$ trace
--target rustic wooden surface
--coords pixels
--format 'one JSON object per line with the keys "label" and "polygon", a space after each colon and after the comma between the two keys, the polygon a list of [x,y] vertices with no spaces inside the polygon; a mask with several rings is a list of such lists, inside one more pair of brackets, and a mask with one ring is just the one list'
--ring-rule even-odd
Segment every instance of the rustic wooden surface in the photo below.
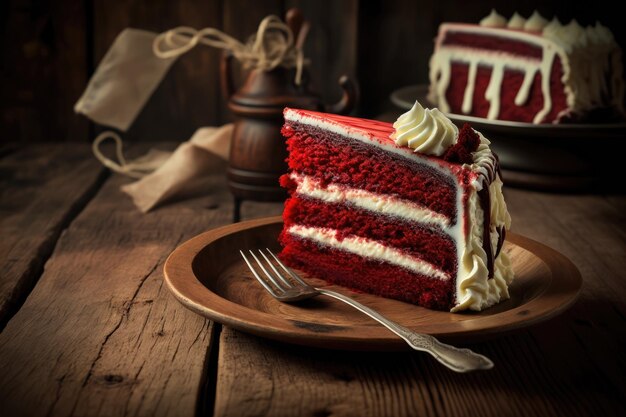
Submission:
{"label": "rustic wooden surface", "polygon": [[44,261],[49,258],[62,231],[84,207],[100,186],[106,175],[105,169],[95,160],[85,158],[89,147],[83,144],[65,144],[16,149],[0,159],[0,234],[0,263],[2,270],[0,284],[0,328],[4,327],[9,315],[23,302],[24,295],[29,293],[42,271]]}
{"label": "rustic wooden surface", "polygon": [[[507,188],[505,193],[513,220],[513,231],[545,243],[571,258],[585,279],[581,298],[571,310],[552,320],[515,333],[465,345],[490,356],[497,365],[492,371],[460,375],[447,370],[426,355],[414,353],[349,352],[297,347],[248,335],[208,321],[181,306],[163,285],[162,264],[169,253],[187,238],[230,221],[233,203],[220,170],[208,180],[209,195],[173,203],[143,215],[118,188],[129,180],[114,174],[105,177],[86,147],[40,146],[1,153],[2,289],[30,268],[30,285],[16,285],[12,291],[20,291],[17,311],[8,310],[6,326],[0,334],[0,414],[10,416],[102,415],[241,416],[398,416],[529,415],[552,416],[623,415],[626,395],[626,322],[624,269],[626,265],[626,198],[622,195],[582,195],[550,194]],[[244,220],[281,213],[281,204],[244,202],[242,209]],[[10,241],[25,249],[14,253]],[[225,171],[225,166],[216,160],[216,168]],[[31,235],[18,237],[18,228]]]}

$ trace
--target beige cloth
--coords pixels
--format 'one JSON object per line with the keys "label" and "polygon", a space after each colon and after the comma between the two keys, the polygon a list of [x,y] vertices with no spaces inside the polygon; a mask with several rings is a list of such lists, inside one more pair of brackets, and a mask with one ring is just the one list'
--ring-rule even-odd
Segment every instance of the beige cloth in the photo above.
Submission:
{"label": "beige cloth", "polygon": [[101,61],[89,82],[85,91],[75,105],[74,109],[76,113],[83,114],[99,124],[114,127],[123,131],[127,130],[175,61],[177,57],[159,58],[153,54],[152,47],[158,34],[147,31],[129,28],[124,30],[118,35],[108,51]]}
{"label": "beige cloth", "polygon": [[230,140],[232,135],[233,125],[228,124],[218,128],[208,127],[198,129],[189,141],[181,144],[172,154],[163,165],[150,174],[135,182],[122,186],[122,190],[131,196],[136,206],[144,213],[167,201],[193,192],[201,179],[215,169],[214,157],[210,154],[218,156],[222,159],[227,160],[230,146]]}

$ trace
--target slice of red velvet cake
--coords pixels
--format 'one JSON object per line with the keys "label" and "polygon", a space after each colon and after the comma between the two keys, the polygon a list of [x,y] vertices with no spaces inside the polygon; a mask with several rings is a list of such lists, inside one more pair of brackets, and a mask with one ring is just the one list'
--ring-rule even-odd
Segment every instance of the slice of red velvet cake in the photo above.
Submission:
{"label": "slice of red velvet cake", "polygon": [[582,27],[574,20],[563,26],[556,18],[549,22],[536,12],[526,20],[517,13],[509,20],[493,12],[478,24],[444,23],[440,25],[434,51],[430,61],[430,83],[429,100],[444,112],[492,119],[536,123],[592,122],[620,120],[624,118],[624,90],[622,52],[609,29],[601,25]]}
{"label": "slice of red velvet cake", "polygon": [[395,124],[295,109],[285,109],[283,135],[287,138],[289,173],[281,177],[281,184],[289,190],[290,197],[285,203],[281,258],[289,265],[332,283],[430,308],[454,311],[484,309],[508,297],[508,286],[513,276],[508,258],[501,249],[510,220],[502,195],[497,158],[489,149],[489,142],[467,124],[460,130],[437,109],[423,109],[417,102],[412,110],[401,116]]}

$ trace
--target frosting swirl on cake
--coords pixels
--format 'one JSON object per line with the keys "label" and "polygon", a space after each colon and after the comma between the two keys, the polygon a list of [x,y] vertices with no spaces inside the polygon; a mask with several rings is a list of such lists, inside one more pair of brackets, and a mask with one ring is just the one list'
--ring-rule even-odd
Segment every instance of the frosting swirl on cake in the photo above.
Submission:
{"label": "frosting swirl on cake", "polygon": [[497,13],[495,9],[492,9],[490,14],[484,18],[479,22],[480,26],[489,27],[497,27],[502,28],[507,26],[507,20],[501,15]]}
{"label": "frosting swirl on cake", "polygon": [[508,22],[507,25],[508,28],[513,29],[523,30],[526,23],[526,19],[521,16],[516,12],[514,14]]}
{"label": "frosting swirl on cake", "polygon": [[543,17],[535,10],[533,13],[526,21],[523,28],[525,31],[532,32],[541,32],[548,23],[548,20]]}
{"label": "frosting swirl on cake", "polygon": [[458,128],[442,113],[437,109],[425,109],[416,101],[411,110],[401,115],[393,125],[395,130],[390,137],[395,140],[396,144],[400,146],[407,146],[420,153],[436,156],[442,156],[449,147],[456,143],[458,132]]}

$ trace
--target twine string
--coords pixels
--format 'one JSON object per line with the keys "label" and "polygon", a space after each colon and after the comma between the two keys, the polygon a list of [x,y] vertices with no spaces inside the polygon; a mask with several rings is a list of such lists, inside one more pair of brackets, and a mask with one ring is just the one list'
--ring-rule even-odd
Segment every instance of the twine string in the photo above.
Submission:
{"label": "twine string", "polygon": [[226,50],[230,52],[246,69],[253,68],[269,71],[280,66],[287,68],[296,68],[295,84],[301,85],[303,67],[305,62],[301,46],[301,40],[295,45],[294,35],[288,25],[275,16],[271,14],[262,20],[256,32],[245,44],[215,28],[206,28],[198,30],[187,26],[178,27],[162,33],[156,37],[153,43],[153,51],[156,56],[162,58],[171,58],[179,56],[189,51],[199,44]]}
{"label": "twine string", "polygon": [[[97,159],[106,167],[118,173],[137,179],[144,177],[148,173],[136,168],[134,169],[128,164],[123,154],[123,142],[119,135],[112,131],[105,131],[96,137],[92,145],[92,150]],[[113,139],[115,142],[115,149],[116,157],[118,162],[105,156],[100,150],[100,144],[107,139]]]}

